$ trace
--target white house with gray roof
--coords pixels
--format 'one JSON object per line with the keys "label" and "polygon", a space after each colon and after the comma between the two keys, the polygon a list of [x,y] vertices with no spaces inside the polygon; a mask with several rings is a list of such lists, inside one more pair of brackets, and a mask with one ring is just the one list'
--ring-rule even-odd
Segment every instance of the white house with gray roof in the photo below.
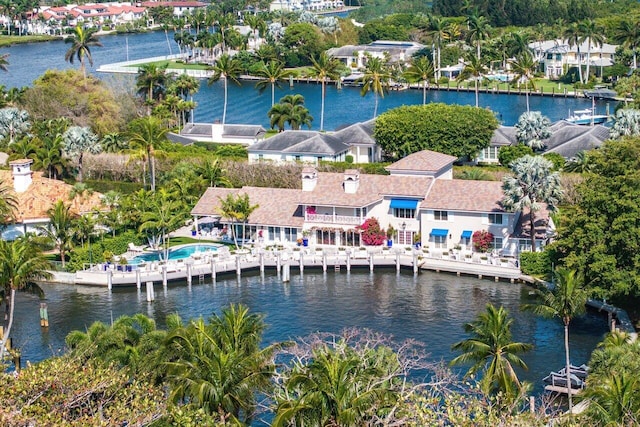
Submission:
{"label": "white house with gray roof", "polygon": [[[342,173],[323,173],[309,165],[301,170],[301,188],[292,189],[244,187],[240,189],[209,188],[191,212],[197,225],[199,218],[220,217],[220,201],[229,194],[247,194],[252,204],[259,205],[248,219],[247,238],[270,244],[294,243],[308,234],[310,243],[343,246],[362,246],[358,227],[368,218],[376,218],[384,230],[391,226],[396,230],[393,239],[397,244],[407,246],[418,240],[433,253],[442,253],[451,250],[471,250],[471,239],[475,231],[484,230],[493,233],[495,249],[502,253],[516,255],[520,249],[527,249],[528,237],[513,234],[517,230],[526,230],[522,224],[523,216],[518,212],[507,212],[500,205],[503,196],[501,183],[496,181],[453,180],[451,171],[454,157],[426,150],[408,156],[388,167],[389,175],[362,174],[356,168]],[[550,221],[547,214],[539,215],[541,232],[540,246],[546,237],[545,231]],[[242,227],[238,226],[237,233],[241,233]]]}
{"label": "white house with gray roof", "polygon": [[266,130],[262,126],[258,125],[226,124],[224,125],[217,123],[188,123],[178,134],[170,133],[167,136],[169,140],[187,145],[197,141],[219,143],[234,144],[251,145],[264,138]]}
{"label": "white house with gray roof", "polygon": [[369,57],[373,57],[387,60],[392,63],[397,62],[407,62],[411,59],[412,55],[424,48],[424,45],[416,42],[379,40],[366,45],[348,45],[327,50],[328,55],[339,60],[353,71],[365,68]]}

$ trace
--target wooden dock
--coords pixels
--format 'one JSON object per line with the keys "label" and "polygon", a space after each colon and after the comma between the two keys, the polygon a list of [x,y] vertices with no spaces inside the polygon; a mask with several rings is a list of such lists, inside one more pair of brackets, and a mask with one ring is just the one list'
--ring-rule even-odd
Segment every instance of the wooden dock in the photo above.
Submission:
{"label": "wooden dock", "polygon": [[547,385],[544,390],[549,392],[566,395],[570,392],[572,396],[574,396],[580,393],[584,389],[578,388],[570,388],[552,385]]}

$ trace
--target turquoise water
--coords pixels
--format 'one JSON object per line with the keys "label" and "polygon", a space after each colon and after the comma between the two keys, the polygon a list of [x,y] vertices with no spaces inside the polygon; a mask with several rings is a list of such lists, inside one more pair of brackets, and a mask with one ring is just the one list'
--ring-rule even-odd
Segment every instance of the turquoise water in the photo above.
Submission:
{"label": "turquoise water", "polygon": [[[169,260],[178,260],[187,258],[195,253],[210,251],[216,251],[218,246],[209,244],[191,244],[193,245],[188,245],[175,249],[170,249],[168,256]],[[136,257],[129,261],[129,264],[134,264],[134,265],[146,262],[155,261],[160,261],[162,258],[162,251],[157,252],[152,252],[143,254]]]}

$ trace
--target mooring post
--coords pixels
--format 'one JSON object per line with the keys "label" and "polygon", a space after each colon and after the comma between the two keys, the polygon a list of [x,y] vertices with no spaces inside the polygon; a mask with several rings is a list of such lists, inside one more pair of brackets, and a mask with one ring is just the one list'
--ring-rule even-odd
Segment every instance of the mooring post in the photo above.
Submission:
{"label": "mooring post", "polygon": [[277,251],[276,256],[276,263],[277,275],[280,275],[281,269],[281,252],[279,251]]}
{"label": "mooring post", "polygon": [[216,266],[214,258],[212,256],[210,267],[211,269],[211,273],[212,281],[215,281],[216,279]]}
{"label": "mooring post", "polygon": [[107,269],[107,280],[108,290],[110,291],[112,290],[113,280],[113,271],[109,269],[108,271]]}
{"label": "mooring post", "polygon": [[290,281],[290,264],[289,262],[285,262],[283,265],[282,272],[282,279],[285,283]]}
{"label": "mooring post", "polygon": [[147,302],[151,302],[154,301],[155,298],[153,285],[153,281],[147,281],[146,284],[146,296]]}
{"label": "mooring post", "polygon": [[167,287],[168,280],[167,279],[167,268],[166,264],[164,265],[162,265],[162,275],[163,287]]}
{"label": "mooring post", "polygon": [[192,264],[190,263],[186,263],[187,282],[188,286],[191,286],[192,284]]}
{"label": "mooring post", "polygon": [[136,277],[136,285],[138,290],[142,289],[141,288],[141,272],[137,267],[135,271]]}
{"label": "mooring post", "polygon": [[265,269],[264,260],[264,255],[265,255],[263,251],[261,250],[259,254],[260,270],[261,273],[264,273]]}
{"label": "mooring post", "polygon": [[324,250],[322,254],[323,266],[323,272],[325,272],[326,274],[327,268],[327,256],[325,251]]}
{"label": "mooring post", "polygon": [[347,272],[350,272],[351,266],[351,258],[350,260],[351,251],[348,249],[345,250],[346,260],[346,266]]}
{"label": "mooring post", "polygon": [[396,253],[396,268],[397,272],[400,272],[400,253],[398,250]]}
{"label": "mooring post", "polygon": [[48,312],[46,303],[41,303],[40,306],[40,323],[41,327],[49,327]]}
{"label": "mooring post", "polygon": [[237,276],[241,276],[241,267],[240,256],[236,255],[236,272]]}
{"label": "mooring post", "polygon": [[303,274],[304,270],[304,255],[303,251],[300,251],[299,256],[299,263],[300,273]]}
{"label": "mooring post", "polygon": [[418,256],[416,251],[414,251],[413,256],[413,270],[414,274],[417,274],[418,272]]}

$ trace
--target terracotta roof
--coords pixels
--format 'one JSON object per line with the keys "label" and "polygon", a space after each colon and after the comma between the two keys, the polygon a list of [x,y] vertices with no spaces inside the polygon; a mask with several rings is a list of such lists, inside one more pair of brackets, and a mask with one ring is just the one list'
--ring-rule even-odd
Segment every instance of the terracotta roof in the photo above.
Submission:
{"label": "terracotta roof", "polygon": [[429,150],[424,150],[409,155],[385,168],[389,171],[438,171],[445,167],[450,165],[458,159],[456,157]]}
{"label": "terracotta roof", "polygon": [[427,197],[421,205],[421,209],[430,209],[460,211],[493,212],[505,212],[500,203],[503,197],[502,185],[501,181],[452,180],[437,179]]}
{"label": "terracotta roof", "polygon": [[201,215],[205,216],[220,215],[221,200],[229,194],[248,194],[251,205],[260,205],[250,216],[247,224],[274,225],[296,227],[301,227],[304,222],[304,216],[300,207],[299,197],[302,191],[298,189],[284,189],[253,187],[244,187],[240,189],[216,188],[209,187],[190,213],[194,215]]}
{"label": "terracotta roof", "polygon": [[147,7],[205,7],[208,5],[204,2],[184,0],[186,1],[149,1],[141,3],[142,6]]}
{"label": "terracotta roof", "polygon": [[300,202],[309,205],[319,205],[345,207],[363,207],[379,201],[385,196],[398,196],[413,197],[423,199],[433,179],[429,177],[399,176],[360,174],[358,187],[356,192],[352,194],[346,194],[343,187],[344,173],[319,173],[316,186],[312,191],[301,192]]}
{"label": "terracotta roof", "polygon": [[[71,203],[71,211],[77,214],[81,214],[89,212],[96,208],[102,208],[101,199],[101,194],[96,192],[84,199],[76,197],[73,201],[69,200],[69,195],[73,187],[65,182],[51,179],[43,177],[41,172],[33,172],[32,177],[32,182],[26,192],[14,194],[18,201],[18,210],[16,213],[16,222],[23,222],[27,220],[42,219],[47,218],[47,212],[58,200],[62,200],[67,204]],[[0,170],[0,181],[11,188],[13,188],[11,171],[5,170]]]}

